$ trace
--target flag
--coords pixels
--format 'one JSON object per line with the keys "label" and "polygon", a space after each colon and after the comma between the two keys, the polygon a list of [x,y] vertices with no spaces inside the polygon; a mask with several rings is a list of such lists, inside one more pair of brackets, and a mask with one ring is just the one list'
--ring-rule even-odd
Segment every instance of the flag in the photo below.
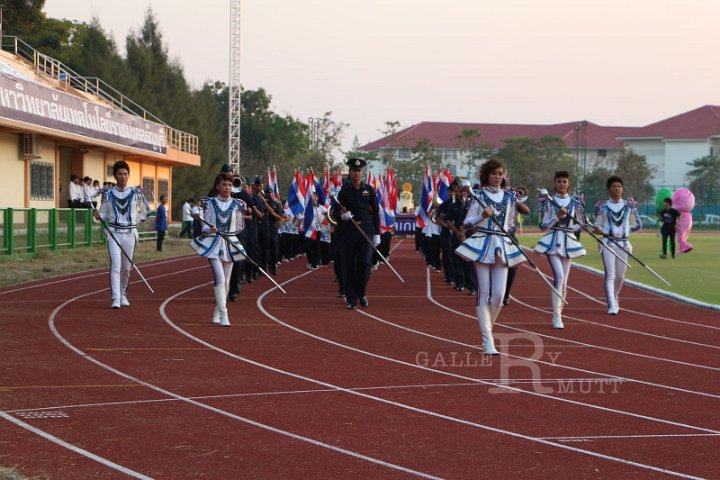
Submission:
{"label": "flag", "polygon": [[380,227],[381,234],[383,233],[391,231],[394,223],[394,215],[391,214],[389,210],[388,194],[385,185],[385,179],[379,174],[374,180],[374,186],[378,200]]}
{"label": "flag", "polygon": [[315,205],[313,201],[313,193],[318,193],[314,190],[316,185],[314,175],[311,170],[306,177],[308,188],[305,193],[304,217],[303,226],[304,236],[313,239],[317,239],[318,233],[315,224]]}
{"label": "flag", "polygon": [[386,172],[385,180],[390,212],[394,215],[397,210],[398,196],[397,181],[395,175],[394,169],[388,168]]}
{"label": "flag", "polygon": [[289,210],[296,216],[301,215],[305,209],[305,190],[300,172],[297,169],[294,174],[294,178],[289,190],[287,198]]}
{"label": "flag", "polygon": [[437,175],[436,192],[438,197],[443,201],[447,200],[449,196],[449,190],[450,182],[444,171],[440,169]]}
{"label": "flag", "polygon": [[342,186],[342,167],[339,167],[339,168],[337,172],[333,178],[333,182],[334,186],[338,189]]}
{"label": "flag", "polygon": [[274,165],[272,171],[271,176],[271,181],[267,184],[271,186],[276,199],[277,200],[280,198],[279,193],[279,185],[278,183],[276,169]]}
{"label": "flag", "polygon": [[432,201],[434,194],[434,186],[433,177],[430,172],[430,168],[427,164],[425,176],[422,187],[420,202],[420,208],[418,209],[417,224],[423,229],[429,222],[428,213],[432,205]]}

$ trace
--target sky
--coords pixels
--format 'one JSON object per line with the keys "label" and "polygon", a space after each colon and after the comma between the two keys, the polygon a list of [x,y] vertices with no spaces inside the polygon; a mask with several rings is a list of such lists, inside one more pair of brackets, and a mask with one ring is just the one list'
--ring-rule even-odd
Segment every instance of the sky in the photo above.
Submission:
{"label": "sky", "polygon": [[[333,120],[347,124],[342,147],[349,149],[356,135],[361,145],[380,138],[387,122],[398,121],[403,128],[422,121],[549,124],[585,120],[608,126],[642,126],[707,104],[720,105],[720,42],[716,41],[720,4],[717,0],[541,0],[242,0],[241,81],[245,89],[263,88],[272,96],[274,112],[304,121],[331,111]],[[86,21],[96,16],[105,30],[113,34],[122,53],[128,31],[141,29],[146,10],[153,9],[171,57],[179,60],[192,87],[199,88],[205,81],[229,80],[229,0],[46,0],[45,11],[50,17]]]}

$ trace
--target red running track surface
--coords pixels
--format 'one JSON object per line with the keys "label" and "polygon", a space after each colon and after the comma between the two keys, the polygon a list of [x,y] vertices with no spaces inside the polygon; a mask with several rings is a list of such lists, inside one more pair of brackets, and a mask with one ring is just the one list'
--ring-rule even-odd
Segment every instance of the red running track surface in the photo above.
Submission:
{"label": "red running track surface", "polygon": [[229,304],[231,328],[210,325],[213,302],[210,270],[205,260],[190,256],[139,265],[157,293],[153,295],[137,280],[129,295],[132,306],[111,311],[106,269],[0,289],[2,372],[0,394],[0,465],[15,466],[26,475],[46,475],[49,479],[180,478],[670,478],[720,478],[720,315],[625,285],[621,293],[621,314],[607,316],[600,276],[577,269],[572,270],[564,330],[551,329],[550,291],[533,270],[521,269],[513,291],[513,302],[502,310],[495,331],[502,355],[482,356],[473,298],[447,287],[441,274],[429,272],[409,241],[395,241],[391,261],[407,282],[403,284],[383,265],[371,276],[368,309],[346,310],[330,267],[308,272],[302,260],[283,264],[278,279],[289,293],[283,295],[264,278],[245,286],[239,302]]}

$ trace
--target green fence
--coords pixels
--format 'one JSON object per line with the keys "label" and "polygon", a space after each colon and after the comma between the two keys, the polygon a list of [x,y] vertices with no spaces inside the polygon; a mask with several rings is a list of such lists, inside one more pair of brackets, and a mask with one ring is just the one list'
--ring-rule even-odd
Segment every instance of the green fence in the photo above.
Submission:
{"label": "green fence", "polygon": [[[38,208],[20,209],[6,208],[0,210],[0,221],[2,222],[0,230],[2,248],[0,255],[34,254],[40,249],[48,249],[55,250],[63,248],[71,248],[87,247],[106,243],[102,225],[94,220],[90,209],[78,209],[62,208],[42,209]],[[141,240],[155,238],[154,221],[142,222],[138,230]]]}

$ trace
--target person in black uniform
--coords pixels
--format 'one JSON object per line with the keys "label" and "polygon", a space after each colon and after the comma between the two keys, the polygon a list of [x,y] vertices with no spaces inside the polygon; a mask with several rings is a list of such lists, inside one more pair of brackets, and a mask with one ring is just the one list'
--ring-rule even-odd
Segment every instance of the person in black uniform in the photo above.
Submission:
{"label": "person in black uniform", "polygon": [[657,215],[662,222],[661,230],[662,240],[662,252],[659,257],[666,260],[667,254],[668,241],[669,239],[670,246],[671,258],[675,259],[675,239],[677,219],[681,216],[680,212],[672,207],[672,198],[667,198],[663,200],[664,205],[664,209],[658,212]]}
{"label": "person in black uniform", "polygon": [[285,219],[284,212],[280,203],[275,198],[273,190],[271,186],[265,186],[264,191],[264,204],[268,214],[267,216],[269,225],[268,232],[268,266],[270,274],[277,275],[280,259],[279,236],[279,226]]}
{"label": "person in black uniform", "polygon": [[367,307],[369,302],[366,296],[366,290],[371,271],[371,265],[373,249],[368,241],[353,224],[353,220],[372,242],[375,247],[380,244],[379,211],[378,200],[375,190],[363,181],[363,168],[366,164],[365,159],[351,157],[348,161],[350,182],[344,183],[337,197],[344,209],[336,204],[332,208],[332,216],[337,222],[337,238],[341,252],[343,284],[348,309],[354,309],[358,301],[362,307]]}
{"label": "person in black uniform", "polygon": [[[264,180],[262,176],[256,176],[253,185],[253,197],[255,201],[256,213],[258,220],[258,232],[257,255],[256,261],[260,268],[266,271],[268,270],[269,244],[269,217],[263,194]],[[259,276],[259,271],[253,270],[253,280]]]}

